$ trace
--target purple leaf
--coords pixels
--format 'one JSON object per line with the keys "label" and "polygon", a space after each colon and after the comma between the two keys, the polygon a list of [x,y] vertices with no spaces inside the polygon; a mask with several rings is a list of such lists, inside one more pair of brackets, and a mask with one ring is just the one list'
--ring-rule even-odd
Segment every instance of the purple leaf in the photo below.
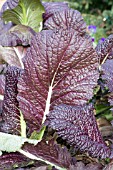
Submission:
{"label": "purple leaf", "polygon": [[[102,73],[103,71],[102,79],[106,80],[105,81],[105,86],[107,86],[110,92],[112,92],[110,95],[109,93],[108,100],[111,106],[113,106],[113,93],[112,95],[113,91],[113,59],[109,60],[108,58],[107,60],[102,66]],[[111,109],[112,111],[113,109],[113,108]]]}
{"label": "purple leaf", "polygon": [[2,7],[1,12],[2,13],[8,9],[12,9],[16,7],[18,4],[19,0],[6,0]]}
{"label": "purple leaf", "polygon": [[0,16],[0,37],[3,33],[5,36],[5,33],[12,27],[12,23],[10,22],[6,24],[5,24],[1,18]]}
{"label": "purple leaf", "polygon": [[45,28],[50,29],[56,29],[54,28],[58,29],[62,28],[67,29],[72,29],[76,31],[81,35],[83,35],[86,31],[86,23],[84,21],[82,16],[79,11],[71,9],[66,9],[66,10],[55,12],[54,15],[45,21],[44,26]]}
{"label": "purple leaf", "polygon": [[33,29],[27,26],[21,25],[17,25],[13,27],[3,34],[0,35],[0,45],[5,46],[11,46],[9,47],[14,46],[21,45],[26,46],[30,45],[32,36],[35,35],[35,32],[32,30]]}
{"label": "purple leaf", "polygon": [[106,84],[109,89],[110,92],[113,92],[113,60],[111,60],[107,59],[107,60],[102,66],[102,70],[103,74],[102,77],[105,81],[106,79]]}
{"label": "purple leaf", "polygon": [[103,41],[99,41],[99,42],[96,48],[96,51],[98,55],[100,62],[102,62],[105,58],[107,56],[106,60],[108,58],[112,58],[112,56],[110,54],[112,50],[113,46],[113,34],[111,35]]}
{"label": "purple leaf", "polygon": [[110,150],[106,145],[102,139],[101,135],[98,128],[94,114],[94,109],[91,104],[89,105],[71,106],[65,105],[61,104],[63,105],[56,106],[52,111],[50,111],[46,124],[48,124],[49,127],[56,130],[59,136],[60,136],[68,142],[68,143],[76,148],[80,149],[83,152],[88,152],[92,157],[103,158],[101,159],[106,158],[110,156]]}
{"label": "purple leaf", "polygon": [[0,95],[4,95],[5,85],[5,76],[0,74]]}
{"label": "purple leaf", "polygon": [[24,156],[18,153],[12,153],[10,154],[5,154],[1,156],[0,157],[0,170],[7,170],[5,169],[9,170],[14,169],[15,164],[17,168],[18,165],[18,167],[25,166],[30,162],[30,160]]}
{"label": "purple leaf", "polygon": [[18,99],[20,108],[22,112],[30,127],[29,129],[33,131],[38,130],[42,122],[42,119],[45,120],[50,108],[51,105],[51,109],[55,105],[62,104],[60,103],[75,105],[86,103],[90,99],[92,98],[93,94],[93,88],[96,86],[98,78],[98,70],[97,72],[98,64],[98,58],[92,44],[90,40],[84,37],[79,36],[75,31],[60,30],[56,32],[57,31],[48,30],[50,31],[43,31],[35,36],[32,41],[31,46],[27,51],[26,57],[23,58],[24,66],[25,70],[19,80],[18,86],[19,90]]}
{"label": "purple leaf", "polygon": [[6,73],[5,87],[4,102],[3,100],[2,116],[3,122],[1,127],[1,131],[8,133],[15,134],[20,134],[20,113],[18,109],[19,104],[17,100],[17,86],[18,78],[20,74],[20,69],[19,69],[15,67],[8,67],[8,69]]}
{"label": "purple leaf", "polygon": [[102,170],[102,165],[96,162],[97,163],[90,163],[85,166],[85,164],[84,163],[80,161],[81,162],[77,162],[75,166],[72,165],[69,170]]}
{"label": "purple leaf", "polygon": [[66,148],[67,147],[63,147],[63,149],[60,145],[56,144],[54,140],[52,138],[50,141],[46,142],[47,141],[42,141],[35,146],[30,144],[25,144],[23,148],[23,150],[28,152],[38,157],[48,161],[54,164],[62,167],[68,168],[74,163],[75,165],[76,161],[71,161],[73,160],[70,154]]}
{"label": "purple leaf", "polygon": [[42,3],[45,9],[45,14],[44,12],[43,17],[44,21],[48,19],[50,17],[56,12],[66,10],[64,9],[68,9],[68,4],[63,2],[44,2],[46,3]]}
{"label": "purple leaf", "polygon": [[2,64],[1,58],[0,60],[0,74],[2,74],[6,73],[7,68],[7,64]]}
{"label": "purple leaf", "polygon": [[112,158],[109,164],[105,166],[104,170],[112,170],[113,168],[113,160]]}

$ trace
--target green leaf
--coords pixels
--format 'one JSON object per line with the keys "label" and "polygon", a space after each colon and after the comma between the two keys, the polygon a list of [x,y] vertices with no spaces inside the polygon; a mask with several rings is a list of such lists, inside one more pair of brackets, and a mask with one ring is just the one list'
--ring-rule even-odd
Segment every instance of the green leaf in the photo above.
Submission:
{"label": "green leaf", "polygon": [[11,21],[16,24],[20,24],[25,25],[30,27],[35,31],[37,32],[41,30],[42,16],[42,15],[44,12],[44,8],[41,3],[40,0],[20,0],[18,6],[11,10],[8,9],[8,10],[3,13],[3,20],[9,22],[7,21]]}
{"label": "green leaf", "polygon": [[96,115],[97,115],[108,110],[110,110],[111,106],[106,106],[105,104],[103,105],[104,104],[100,104],[95,106],[96,108]]}
{"label": "green leaf", "polygon": [[45,131],[46,127],[47,126],[43,126],[41,130],[39,131],[41,132],[38,132],[34,131],[31,135],[30,139],[36,139],[41,141]]}
{"label": "green leaf", "polygon": [[13,152],[19,151],[24,143],[27,142],[31,144],[32,144],[36,145],[39,141],[38,140],[34,140],[26,138],[19,136],[9,134],[0,132],[0,151]]}

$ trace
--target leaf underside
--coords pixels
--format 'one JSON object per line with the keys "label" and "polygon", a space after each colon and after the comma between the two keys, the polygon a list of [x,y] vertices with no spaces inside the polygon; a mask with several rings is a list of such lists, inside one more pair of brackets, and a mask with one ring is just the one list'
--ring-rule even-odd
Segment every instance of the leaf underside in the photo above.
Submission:
{"label": "leaf underside", "polygon": [[26,53],[26,51],[28,47],[19,46],[15,47],[4,47],[0,46],[0,58],[1,62],[5,62],[6,63],[10,65],[8,66],[15,66],[21,68],[23,68],[23,64],[22,59],[25,55]]}
{"label": "leaf underside", "polygon": [[21,45],[26,46],[30,45],[31,39],[34,34],[35,36],[35,32],[32,30],[33,29],[27,26],[21,25],[17,25],[15,26],[14,26],[6,32],[0,35],[0,45],[2,46],[9,47],[13,47],[19,45],[17,46]]}
{"label": "leaf underside", "polygon": [[94,109],[91,104],[89,105],[72,106],[64,105],[63,104],[58,106],[57,106],[51,111],[50,112],[46,122],[47,125],[53,129],[57,131],[58,135],[60,136],[68,142],[68,143],[76,148],[80,149],[83,152],[88,152],[92,157],[96,157],[104,159],[110,156],[110,150],[106,145],[102,139],[101,135],[96,122],[93,111]]}
{"label": "leaf underside", "polygon": [[71,165],[76,163],[75,159],[71,157],[71,156],[67,149],[65,148],[67,147],[62,148],[60,145],[56,144],[54,140],[52,138],[50,141],[46,142],[47,141],[42,141],[35,146],[34,145],[26,144],[24,145],[22,149],[25,151],[26,151],[36,156],[45,160],[50,161],[50,162],[62,167],[69,168]]}

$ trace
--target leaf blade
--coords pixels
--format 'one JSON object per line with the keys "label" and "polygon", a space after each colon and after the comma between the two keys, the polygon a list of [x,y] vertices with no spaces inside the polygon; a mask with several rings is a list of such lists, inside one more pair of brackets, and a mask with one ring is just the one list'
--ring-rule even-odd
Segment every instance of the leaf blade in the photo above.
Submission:
{"label": "leaf blade", "polygon": [[47,125],[57,131],[58,135],[68,142],[70,145],[76,148],[80,149],[80,151],[84,152],[88,152],[92,157],[96,157],[99,158],[104,159],[110,156],[110,148],[106,146],[105,142],[103,140],[97,125],[96,120],[94,116],[93,109],[94,109],[91,104],[89,105],[83,104],[85,105],[75,106],[62,105],[64,104],[57,106],[51,111],[50,111],[46,124]]}
{"label": "leaf blade", "polygon": [[[63,103],[77,105],[81,103],[82,104],[88,101],[92,97],[93,93],[93,89],[97,83],[98,75],[98,58],[96,53],[90,40],[85,37],[82,37],[75,32],[71,30],[62,30],[54,31],[51,30],[47,31],[43,31],[35,36],[32,41],[31,46],[27,52],[26,56],[23,61],[24,63],[25,70],[23,74],[19,80],[18,88],[19,90],[18,99],[20,107],[24,115],[25,119],[31,128],[29,129],[35,128],[31,131],[39,130],[42,123],[46,118],[46,116],[51,108],[55,105]],[[32,69],[32,71],[29,70]]]}

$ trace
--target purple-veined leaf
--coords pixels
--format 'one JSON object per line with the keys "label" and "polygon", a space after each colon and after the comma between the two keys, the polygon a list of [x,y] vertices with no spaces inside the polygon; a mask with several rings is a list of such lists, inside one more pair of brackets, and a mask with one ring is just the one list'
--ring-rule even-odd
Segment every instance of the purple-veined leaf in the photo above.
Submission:
{"label": "purple-veined leaf", "polygon": [[3,122],[0,128],[1,130],[2,131],[7,133],[20,134],[20,113],[18,109],[19,104],[17,100],[17,86],[18,78],[20,74],[20,69],[19,69],[15,67],[8,67],[5,77],[5,91],[3,105],[2,112],[2,116]]}
{"label": "purple-veined leaf", "polygon": [[5,76],[0,74],[0,95],[4,95],[5,85]]}
{"label": "purple-veined leaf", "polygon": [[77,162],[75,166],[72,165],[69,170],[102,170],[103,166],[101,164],[97,163],[90,163],[85,166],[85,164],[81,161],[79,162]]}
{"label": "purple-veined leaf", "polygon": [[15,167],[22,167],[28,165],[28,164],[30,161],[31,160],[26,157],[18,153],[11,153],[9,154],[5,154],[1,156],[0,157],[0,170],[7,170],[5,169],[10,170],[15,168],[13,167],[17,168]]}
{"label": "purple-veined leaf", "polygon": [[48,161],[56,165],[66,168],[68,168],[73,164],[75,165],[76,162],[74,158],[72,158],[66,147],[63,147],[63,149],[60,145],[56,144],[56,142],[52,139],[48,141],[42,141],[36,145],[35,146],[30,144],[25,144],[22,149],[25,151],[30,153],[34,155],[39,158],[41,158],[46,161]]}
{"label": "purple-veined leaf", "polygon": [[19,0],[5,0],[5,2],[2,7],[1,10],[2,13],[8,9],[12,9],[16,7],[18,4]]}
{"label": "purple-veined leaf", "polygon": [[28,47],[19,46],[15,47],[4,47],[0,46],[0,63],[6,62],[7,63],[11,66],[14,66],[22,68],[24,67],[23,64],[22,59],[25,55]]}
{"label": "purple-veined leaf", "polygon": [[50,17],[56,12],[66,10],[64,9],[68,9],[68,4],[63,2],[45,2],[43,3],[42,3],[45,9],[45,14],[44,12],[43,17],[44,21],[45,21]]}
{"label": "purple-veined leaf", "polygon": [[62,104],[60,103],[75,105],[86,103],[88,100],[92,98],[93,94],[93,88],[96,86],[98,78],[98,70],[97,72],[98,64],[98,57],[91,43],[92,42],[85,37],[79,36],[75,31],[61,30],[55,31],[49,30],[45,30],[35,36],[32,40],[31,47],[27,51],[27,53],[23,60],[25,70],[19,80],[18,87],[19,94],[18,95],[18,99],[20,108],[29,127],[30,131],[39,130],[40,126],[45,120],[46,116],[49,112],[51,105],[51,109],[55,105]]}
{"label": "purple-veined leaf", "polygon": [[[111,93],[110,95],[109,93],[108,100],[111,106],[113,106],[113,93],[112,95],[113,91],[113,59],[109,59],[111,60],[107,59],[106,61],[102,66],[102,73],[103,71],[102,79],[106,80],[105,81],[105,86],[107,86],[109,90]],[[110,109],[113,110],[113,108]]]}
{"label": "purple-veined leaf", "polygon": [[66,10],[55,12],[54,15],[45,21],[44,26],[45,28],[50,29],[56,29],[54,28],[58,29],[63,28],[68,29],[72,29],[76,31],[81,35],[83,35],[86,31],[86,23],[85,23],[81,14],[79,11],[71,9],[66,9]]}
{"label": "purple-veined leaf", "polygon": [[113,92],[113,60],[111,60],[107,59],[107,60],[102,66],[102,70],[103,74],[102,77],[105,81],[106,79],[106,84],[109,89],[110,92]]}
{"label": "purple-veined leaf", "polygon": [[96,51],[98,55],[100,62],[101,63],[108,58],[112,58],[111,54],[113,46],[113,34],[111,34],[111,35],[102,42],[102,41],[99,42],[96,48]]}
{"label": "purple-veined leaf", "polygon": [[13,27],[3,34],[0,35],[0,45],[3,46],[8,46],[8,47],[20,45],[26,46],[30,45],[32,36],[35,35],[34,29],[33,31],[32,28],[31,28],[27,26],[21,25],[17,25]]}
{"label": "purple-veined leaf", "polygon": [[76,148],[80,149],[83,152],[88,152],[92,157],[103,158],[101,159],[106,158],[110,156],[110,148],[108,148],[102,139],[102,138],[97,125],[93,110],[95,110],[94,109],[91,104],[89,105],[83,104],[85,105],[75,106],[62,105],[64,104],[57,106],[51,111],[50,111],[46,124],[53,129],[57,131],[58,135],[60,136],[68,142],[68,143]]}

